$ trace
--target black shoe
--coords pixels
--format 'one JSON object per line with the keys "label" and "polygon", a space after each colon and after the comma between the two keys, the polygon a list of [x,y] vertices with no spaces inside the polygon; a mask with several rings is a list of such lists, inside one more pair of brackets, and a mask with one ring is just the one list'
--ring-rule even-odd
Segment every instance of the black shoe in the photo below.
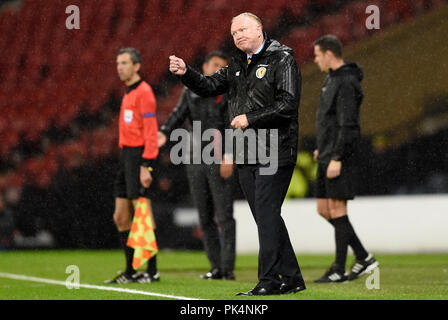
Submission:
{"label": "black shoe", "polygon": [[135,280],[133,276],[135,275],[135,271],[134,273],[126,272],[119,272],[119,274],[113,279],[104,281],[105,284],[113,284],[115,283],[120,284],[124,284],[128,283],[135,282]]}
{"label": "black shoe", "polygon": [[241,292],[236,294],[236,296],[251,296],[270,295],[277,295],[281,294],[280,289],[265,288],[259,284],[256,287],[251,290],[247,292]]}
{"label": "black shoe", "polygon": [[146,272],[140,272],[142,273],[138,273],[133,276],[135,282],[142,283],[149,283],[156,282],[160,281],[160,276],[158,272],[153,275],[150,274]]}
{"label": "black shoe", "polygon": [[223,277],[219,269],[213,269],[209,271],[209,272],[204,275],[200,275],[200,278],[203,279],[208,279],[206,280],[215,279],[222,279]]}
{"label": "black shoe", "polygon": [[282,283],[282,285],[280,287],[280,292],[281,294],[285,294],[296,293],[302,291],[306,289],[305,283],[302,282],[302,283],[291,285],[292,284]]}
{"label": "black shoe", "polygon": [[367,258],[362,261],[358,260],[353,264],[351,268],[351,272],[348,276],[348,280],[350,281],[354,280],[371,271],[378,267],[379,263],[370,253]]}
{"label": "black shoe", "polygon": [[233,272],[224,272],[222,275],[222,279],[225,280],[235,280],[235,277]]}
{"label": "black shoe", "polygon": [[345,274],[344,270],[340,268],[338,268],[336,264],[333,264],[327,272],[320,278],[314,281],[316,283],[334,283],[343,282],[347,281],[347,277]]}

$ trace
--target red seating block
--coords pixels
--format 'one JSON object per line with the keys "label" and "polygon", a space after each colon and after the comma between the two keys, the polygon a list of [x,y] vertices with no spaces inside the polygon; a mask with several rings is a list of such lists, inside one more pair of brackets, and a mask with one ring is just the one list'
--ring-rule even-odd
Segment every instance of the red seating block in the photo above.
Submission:
{"label": "red seating block", "polygon": [[351,27],[350,18],[347,13],[334,14],[336,15],[325,16],[318,21],[317,23],[321,25],[322,31],[325,34],[331,34],[337,37],[344,44],[348,42],[351,38]]}
{"label": "red seating block", "polygon": [[319,23],[311,27],[299,27],[292,30],[289,35],[285,38],[283,42],[294,50],[294,54],[296,61],[300,64],[313,58],[313,54],[314,50],[313,46],[313,42],[319,38],[322,34]]}

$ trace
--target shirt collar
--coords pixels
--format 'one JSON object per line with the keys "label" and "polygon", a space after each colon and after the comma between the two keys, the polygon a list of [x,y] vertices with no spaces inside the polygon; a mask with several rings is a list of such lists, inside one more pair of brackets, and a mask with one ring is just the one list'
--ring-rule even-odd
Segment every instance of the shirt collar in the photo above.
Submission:
{"label": "shirt collar", "polygon": [[143,80],[143,79],[140,80],[130,86],[127,87],[126,92],[127,93],[128,93],[135,89],[140,85]]}
{"label": "shirt collar", "polygon": [[[266,39],[264,39],[263,43],[261,45],[254,54],[254,55],[260,53],[264,47],[266,42]],[[247,59],[251,58],[253,57],[247,54]]]}

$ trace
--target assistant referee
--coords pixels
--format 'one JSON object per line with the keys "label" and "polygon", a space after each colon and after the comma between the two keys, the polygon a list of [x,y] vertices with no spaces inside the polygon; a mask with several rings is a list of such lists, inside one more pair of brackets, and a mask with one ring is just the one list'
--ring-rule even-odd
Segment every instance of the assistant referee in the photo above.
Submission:
{"label": "assistant referee", "polygon": [[153,163],[159,152],[157,141],[158,127],[156,116],[156,100],[152,88],[147,82],[143,81],[138,73],[141,67],[142,60],[140,52],[133,48],[124,48],[119,51],[117,58],[117,71],[120,78],[127,87],[126,92],[122,100],[119,121],[119,145],[121,149],[119,167],[114,185],[115,209],[113,218],[118,230],[126,259],[126,270],[118,274],[114,279],[106,281],[106,283],[151,282],[160,280],[156,265],[156,255],[148,261],[147,272],[138,273],[133,269],[132,264],[134,249],[126,245],[132,222],[133,212],[136,207],[139,197],[146,197],[150,209],[151,190]]}

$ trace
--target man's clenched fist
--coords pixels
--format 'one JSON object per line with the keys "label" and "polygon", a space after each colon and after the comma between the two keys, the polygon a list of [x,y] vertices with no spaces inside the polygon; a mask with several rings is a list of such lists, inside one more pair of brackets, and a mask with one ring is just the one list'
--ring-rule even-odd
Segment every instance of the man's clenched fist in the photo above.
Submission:
{"label": "man's clenched fist", "polygon": [[244,114],[240,115],[239,115],[234,118],[231,123],[231,126],[237,129],[245,129],[249,124],[247,118],[248,117]]}
{"label": "man's clenched fist", "polygon": [[176,75],[184,75],[186,71],[186,65],[184,61],[180,58],[179,58],[174,55],[173,55],[169,57],[170,61],[169,68],[170,72],[171,72]]}

